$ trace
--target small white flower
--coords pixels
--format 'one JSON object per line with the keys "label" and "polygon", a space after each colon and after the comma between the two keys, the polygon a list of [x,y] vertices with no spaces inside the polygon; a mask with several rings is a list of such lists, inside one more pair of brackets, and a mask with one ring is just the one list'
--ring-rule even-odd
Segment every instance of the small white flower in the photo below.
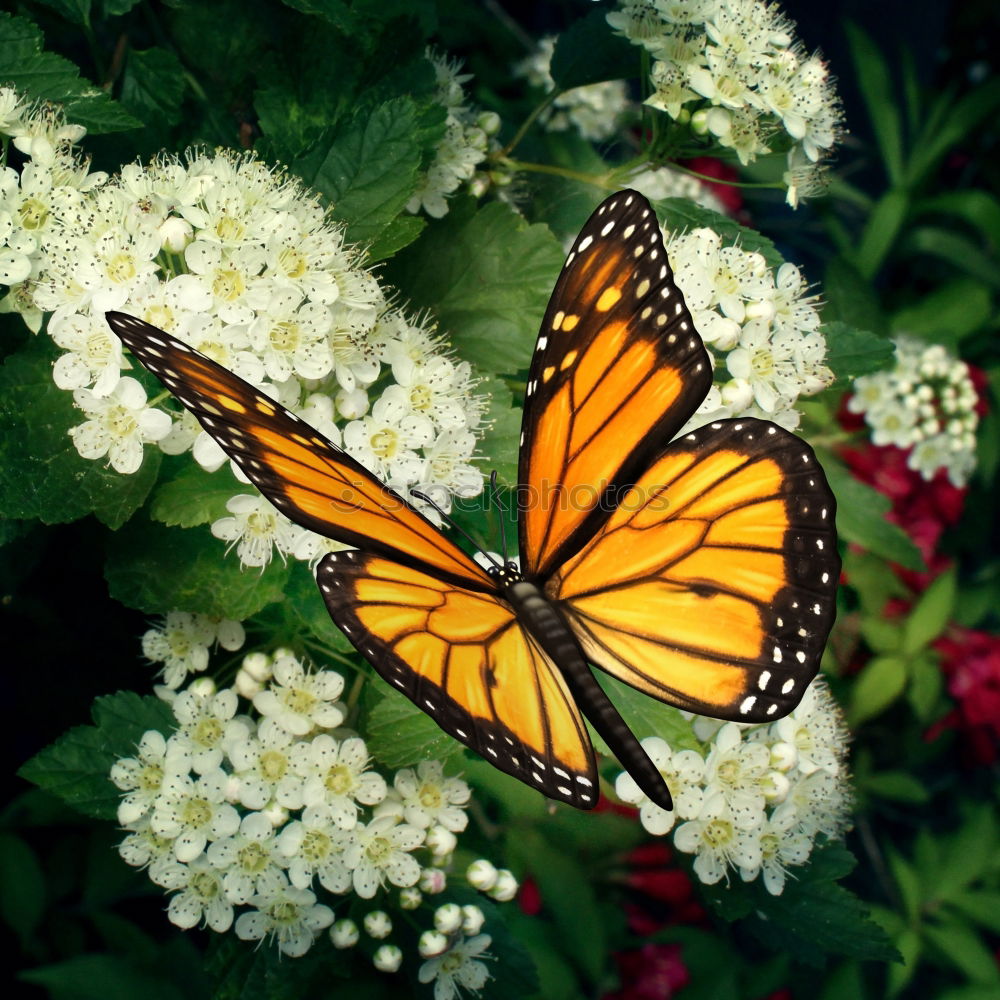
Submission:
{"label": "small white flower", "polygon": [[745,830],[759,826],[764,817],[765,797],[765,783],[770,767],[770,754],[768,748],[760,743],[743,741],[741,727],[735,723],[727,723],[717,733],[705,769],[706,798],[718,793],[722,795],[737,826]]}
{"label": "small white flower", "polygon": [[385,911],[378,910],[368,912],[363,919],[363,927],[366,933],[370,936],[377,939],[383,939],[391,934],[392,930],[392,922],[389,916]]}
{"label": "small white flower", "polygon": [[347,918],[335,921],[330,930],[330,939],[336,949],[343,949],[353,947],[357,944],[360,938],[359,928],[353,920]]}
{"label": "small white flower", "polygon": [[168,906],[168,919],[181,929],[190,929],[203,922],[214,931],[221,933],[229,929],[233,921],[233,907],[224,890],[222,874],[207,862],[205,856],[199,856],[184,864],[176,862],[158,870],[156,883],[176,893],[172,897]]}
{"label": "small white flower", "polygon": [[470,787],[461,779],[453,777],[445,778],[441,761],[420,761],[415,772],[411,769],[399,770],[394,779],[394,786],[402,800],[406,823],[425,829],[436,824],[455,834],[464,830],[467,824],[467,816],[463,807],[469,803]]}
{"label": "small white flower", "polygon": [[211,526],[212,535],[237,546],[238,557],[245,567],[264,567],[269,563],[275,546],[282,555],[294,548],[300,529],[277,510],[264,497],[241,494],[230,499],[226,506],[233,516],[217,520]]}
{"label": "small white flower", "polygon": [[300,888],[308,888],[315,876],[328,891],[339,894],[349,891],[353,879],[343,860],[344,851],[353,842],[335,823],[330,809],[323,805],[312,805],[303,810],[301,819],[287,824],[278,836],[278,846],[286,861],[290,882]]}
{"label": "small white flower", "polygon": [[353,831],[354,840],[344,852],[344,863],[352,872],[355,892],[363,898],[370,899],[386,880],[399,887],[408,887],[416,884],[420,878],[420,866],[410,853],[423,843],[423,832],[410,824],[399,824],[394,817],[384,816],[373,819],[369,824],[358,824]]}
{"label": "small white flower", "polygon": [[418,972],[419,981],[425,984],[434,983],[434,1000],[458,1000],[463,989],[475,994],[483,989],[491,976],[485,964],[477,959],[491,958],[487,951],[493,939],[488,935],[481,934],[470,938],[459,937],[445,953],[429,959],[422,964]]}
{"label": "small white flower", "polygon": [[243,914],[237,919],[235,927],[237,936],[243,940],[261,940],[266,937],[274,938],[281,952],[292,957],[299,957],[307,952],[320,932],[333,923],[333,912],[329,907],[316,903],[315,893],[289,885],[283,874],[278,874],[250,900],[254,910]]}
{"label": "small white flower", "polygon": [[288,810],[302,808],[303,779],[294,771],[292,735],[280,727],[273,718],[265,718],[260,721],[255,734],[233,742],[229,747],[228,754],[235,774],[239,780],[238,794],[240,803],[250,809],[263,809],[272,801]]}
{"label": "small white flower", "polygon": [[497,881],[488,893],[494,900],[501,902],[507,902],[513,899],[516,895],[519,888],[519,884],[513,873],[506,869],[499,869],[497,875]]}
{"label": "small white flower", "polygon": [[288,651],[278,651],[274,658],[272,680],[268,689],[255,696],[253,705],[263,717],[272,717],[280,727],[297,736],[304,736],[316,729],[332,729],[343,723],[344,713],[336,703],[344,688],[343,676],[333,671],[324,670],[308,672],[301,662]]}
{"label": "small white flower", "polygon": [[251,812],[244,816],[236,833],[229,837],[217,840],[207,847],[207,859],[213,867],[223,872],[223,885],[228,899],[235,904],[246,904],[257,891],[258,887],[274,877],[279,871],[278,855],[273,828],[269,819],[260,812]]}
{"label": "small white flower", "polygon": [[158,441],[168,433],[172,421],[165,412],[147,407],[145,391],[139,382],[129,377],[122,377],[108,396],[99,397],[89,389],[82,388],[74,390],[74,402],[90,419],[69,431],[78,452],[86,459],[97,459],[108,455],[109,463],[118,473],[129,474],[136,472],[142,463],[144,444]]}
{"label": "small white flower", "polygon": [[118,847],[119,856],[132,867],[152,869],[165,863],[174,864],[172,839],[161,836],[152,829],[150,818],[147,814],[140,821],[126,825],[127,835]]}
{"label": "small white flower", "polygon": [[723,878],[729,866],[751,869],[760,865],[761,855],[759,831],[743,829],[737,825],[723,795],[717,792],[706,799],[698,818],[682,824],[674,833],[674,845],[680,852],[696,854],[693,868],[699,879],[706,884],[715,884]]}
{"label": "small white flower", "polygon": [[163,787],[164,779],[173,774],[185,774],[189,766],[189,758],[183,747],[175,741],[169,743],[157,730],[145,732],[140,741],[135,758],[123,758],[116,761],[110,773],[110,778],[117,788],[125,793],[118,807],[118,822],[124,826],[134,823],[146,816],[154,807]]}
{"label": "small white flower", "polygon": [[498,877],[498,870],[489,860],[480,858],[470,864],[466,872],[466,878],[470,885],[479,890],[486,892],[492,889],[496,885]]}
{"label": "small white flower", "polygon": [[701,784],[705,771],[705,760],[693,750],[673,751],[665,741],[658,737],[647,737],[640,743],[668,786],[674,805],[674,811],[667,811],[647,798],[630,774],[624,772],[616,778],[615,791],[619,798],[628,803],[639,806],[641,823],[646,830],[654,835],[664,835],[672,829],[677,818],[692,819],[700,813],[703,799]]}
{"label": "small white flower", "polygon": [[218,769],[222,763],[225,750],[235,742],[246,739],[249,734],[246,721],[234,718],[239,701],[233,689],[225,689],[205,697],[190,688],[178,694],[172,705],[174,715],[178,722],[177,738],[185,748],[190,757],[192,769],[200,775]]}
{"label": "small white flower", "polygon": [[759,872],[763,872],[763,882],[768,892],[773,895],[781,895],[787,876],[787,867],[803,865],[807,861],[812,849],[812,840],[796,824],[796,813],[794,807],[786,805],[776,809],[760,828],[761,859],[759,868],[741,868],[741,876],[744,881],[752,881]]}
{"label": "small white flower", "polygon": [[462,907],[455,903],[447,903],[434,910],[434,927],[443,934],[453,934],[461,928],[463,919]]}
{"label": "small white flower", "polygon": [[379,971],[387,973],[395,973],[400,967],[402,963],[403,954],[401,949],[397,946],[392,944],[382,944],[375,952],[372,958],[374,967]]}
{"label": "small white flower", "polygon": [[835,776],[840,774],[846,762],[849,735],[843,716],[828,687],[821,678],[816,678],[809,686],[799,704],[792,713],[772,724],[772,730],[777,739],[795,747],[797,754],[797,767],[801,773],[807,775],[820,768]]}
{"label": "small white flower", "polygon": [[225,800],[228,777],[220,768],[204,774],[196,780],[180,775],[170,775],[165,779],[161,795],[157,800],[151,823],[155,833],[174,840],[174,853],[179,862],[190,862],[204,851],[209,839],[216,840],[233,835],[239,827],[240,817],[236,809]]}
{"label": "small white flower", "polygon": [[382,396],[374,405],[369,415],[348,424],[343,431],[344,448],[353,457],[373,473],[381,477],[398,490],[420,480],[424,464],[416,450],[432,443],[435,437],[434,427],[429,417],[412,411],[403,401]]}

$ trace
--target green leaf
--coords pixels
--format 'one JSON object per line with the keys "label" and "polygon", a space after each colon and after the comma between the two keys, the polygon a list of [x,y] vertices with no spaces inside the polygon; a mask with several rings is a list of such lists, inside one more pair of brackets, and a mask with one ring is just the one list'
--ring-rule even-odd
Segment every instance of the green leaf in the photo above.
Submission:
{"label": "green leaf", "polygon": [[11,832],[0,832],[0,883],[5,889],[0,895],[0,914],[9,929],[13,931],[25,946],[29,945],[40,924],[47,905],[46,879],[37,855],[34,850],[26,841]]}
{"label": "green leaf", "polygon": [[162,484],[154,493],[150,506],[150,517],[166,525],[188,528],[211,522],[227,515],[226,504],[233,496],[245,492],[245,486],[239,483],[232,474],[228,463],[214,473],[207,472],[194,462],[185,461],[180,472],[172,479]]}
{"label": "green leaf", "polygon": [[953,614],[956,598],[956,574],[953,568],[938,576],[921,596],[909,614],[903,626],[903,636],[902,649],[905,655],[912,655],[921,650],[942,634]]}
{"label": "green leaf", "polygon": [[96,699],[91,710],[95,726],[78,726],[66,732],[53,744],[38,753],[21,767],[17,774],[54,795],[84,814],[101,820],[114,820],[121,795],[108,778],[111,768],[117,759],[134,755],[135,749],[146,730],[156,730],[166,736],[177,727],[168,705],[155,697],[141,697],[133,692],[120,692]]}
{"label": "green leaf", "polygon": [[[384,231],[402,211],[417,187],[425,149],[439,140],[444,131],[444,108],[438,107],[435,113],[420,111],[411,99],[402,97],[386,103],[368,113],[361,114],[337,129],[329,139],[294,164],[294,169],[308,184],[322,193],[330,201],[333,217],[346,223],[346,237],[352,242],[369,244],[383,237]],[[394,231],[388,240],[382,239],[382,252],[401,249],[404,238],[414,238],[420,230],[410,222]]]}
{"label": "green leaf", "polygon": [[924,723],[930,723],[938,715],[943,687],[943,679],[940,666],[931,655],[921,654],[911,660],[909,666],[910,679],[907,688],[907,698],[918,720]]}
{"label": "green leaf", "polygon": [[997,268],[995,258],[985,251],[976,243],[952,229],[935,226],[922,226],[909,229],[901,248],[911,254],[929,256],[943,261],[951,268],[964,272],[980,282],[995,289],[1000,289],[1000,272]]}
{"label": "green leaf", "polygon": [[827,344],[826,362],[834,373],[838,381],[850,379],[884,369],[891,363],[895,352],[894,344],[885,338],[868,330],[858,329],[840,321],[824,323],[823,331]]}
{"label": "green leaf", "polygon": [[995,988],[1000,988],[1000,975],[994,955],[973,929],[956,921],[932,922],[924,924],[924,934],[943,960],[954,966],[975,983],[991,985]]}
{"label": "green leaf", "polygon": [[955,835],[949,840],[941,863],[933,873],[928,873],[927,883],[933,886],[936,898],[947,900],[987,874],[993,867],[1000,838],[997,819],[988,803],[971,810]]}
{"label": "green leaf", "polygon": [[452,763],[452,768],[459,769],[464,752],[463,745],[443,731],[434,720],[401,694],[394,692],[385,695],[368,715],[365,736],[371,754],[381,763],[390,768],[411,767],[424,760],[435,759]]}
{"label": "green leaf", "polygon": [[105,574],[111,596],[125,604],[148,613],[164,613],[169,610],[196,612],[216,617],[245,620],[269,604],[283,599],[283,590],[290,568],[275,559],[263,570],[243,569],[235,553],[225,555],[225,545],[204,528],[179,529],[137,520],[109,539]]}
{"label": "green leaf", "polygon": [[496,378],[487,378],[477,387],[477,391],[489,394],[490,400],[484,423],[486,428],[478,449],[484,457],[484,467],[491,471],[496,470],[499,482],[513,487],[517,482],[519,437],[523,410],[513,405],[511,392],[503,382]]}
{"label": "green leaf", "polygon": [[892,318],[891,324],[894,331],[911,334],[955,348],[965,338],[989,323],[993,308],[991,292],[984,284],[971,278],[959,277],[939,287],[918,301],[897,311]]}
{"label": "green leaf", "polygon": [[862,790],[880,798],[908,804],[923,804],[930,800],[930,794],[924,785],[914,776],[902,771],[884,771],[868,775],[859,785]]}
{"label": "green leaf", "polygon": [[711,229],[720,236],[725,244],[738,244],[743,250],[761,254],[769,266],[775,269],[781,266],[785,261],[770,239],[753,229],[740,225],[728,216],[702,206],[686,198],[666,198],[653,203],[664,229],[670,234],[702,227]]}
{"label": "green leaf", "polygon": [[143,121],[174,125],[181,119],[181,106],[186,90],[185,69],[177,55],[165,48],[153,48],[141,51],[133,49],[129,51],[122,79],[121,103],[128,111]]}
{"label": "green leaf", "polygon": [[0,12],[0,80],[32,96],[63,104],[69,121],[83,125],[93,134],[125,130],[140,127],[142,123],[130,115],[105,93],[79,77],[79,69],[65,58],[43,50],[44,40],[38,27],[27,19]]}
{"label": "green leaf", "polygon": [[909,210],[909,194],[903,190],[890,190],[877,201],[867,221],[854,256],[854,261],[860,274],[868,280],[872,280],[884,263],[885,259],[902,228]]}
{"label": "green leaf", "polygon": [[551,61],[550,72],[558,87],[563,90],[605,81],[638,76],[640,63],[638,50],[627,39],[613,33],[606,20],[606,9],[595,9],[572,24],[558,37]]}
{"label": "green leaf", "polygon": [[927,570],[922,557],[914,543],[901,528],[885,519],[891,508],[891,503],[887,497],[856,479],[840,461],[825,452],[820,459],[829,483],[837,499],[837,528],[841,538],[862,546],[870,552],[897,563],[906,568],[917,572]]}
{"label": "green leaf", "polygon": [[525,828],[507,840],[512,865],[533,877],[538,884],[541,895],[558,931],[565,950],[584,972],[590,981],[600,981],[608,954],[605,929],[592,881],[576,857],[544,838],[537,829]]}
{"label": "green leaf", "polygon": [[[655,735],[662,738],[675,750],[684,749],[701,750],[701,745],[691,730],[691,723],[674,707],[658,700],[600,671],[595,671],[601,686],[618,709],[631,730],[639,740]],[[595,733],[595,745],[601,753],[614,757],[603,739]]]}
{"label": "green leaf", "polygon": [[981,889],[955,892],[949,895],[948,903],[966,917],[972,920],[996,934],[1000,936],[1000,891]]}
{"label": "green leaf", "polygon": [[45,989],[51,1000],[124,1000],[141,997],[145,1000],[191,1000],[190,989],[170,980],[161,970],[143,965],[132,956],[108,954],[81,954],[63,961],[37,967],[19,973],[19,979]]}
{"label": "green leaf", "polygon": [[477,211],[471,199],[453,199],[448,216],[429,225],[418,242],[395,257],[386,267],[388,278],[418,307],[433,309],[442,328],[461,357],[487,373],[513,373],[528,365],[543,312],[563,259],[562,249],[545,226],[528,224],[512,209],[503,203],[491,203]]}
{"label": "green leaf", "polygon": [[920,880],[914,868],[896,851],[890,847],[885,850],[885,856],[894,879],[902,901],[904,915],[911,924],[916,921],[922,900],[922,894]]}
{"label": "green leaf", "polygon": [[858,676],[851,690],[851,699],[847,714],[852,727],[857,725],[879,714],[901,695],[905,686],[907,677],[905,661],[896,656],[878,656],[869,661]]}
{"label": "green leaf", "polygon": [[82,26],[90,25],[91,0],[39,0],[43,5],[51,8],[59,13],[63,17],[75,24]]}
{"label": "green leaf", "polygon": [[863,98],[871,121],[873,133],[880,149],[889,180],[894,185],[898,184],[903,175],[903,148],[902,127],[895,90],[891,80],[887,63],[871,39],[857,24],[849,20],[844,22],[844,29],[848,37],[859,92]]}
{"label": "green leaf", "polygon": [[913,212],[915,216],[941,214],[958,218],[980,231],[994,249],[1000,248],[1000,199],[985,191],[977,189],[949,191],[919,201],[914,207]]}
{"label": "green leaf", "polygon": [[823,310],[824,323],[828,328],[835,320],[859,330],[869,330],[878,335],[888,335],[888,324],[877,295],[871,283],[863,277],[854,264],[842,256],[831,258],[824,275],[823,288],[825,303]]}
{"label": "green leaf", "polygon": [[288,618],[304,630],[317,642],[328,649],[339,653],[354,654],[354,648],[343,632],[334,623],[323,599],[314,574],[304,563],[297,561],[291,565],[288,581],[285,587],[282,608]]}
{"label": "green leaf", "polygon": [[142,504],[155,482],[162,455],[154,446],[147,447],[142,467],[133,475],[122,475],[107,467],[105,460],[90,460],[80,457],[68,432],[87,418],[74,406],[72,394],[55,386],[52,380],[52,365],[59,352],[48,337],[39,333],[19,351],[7,357],[0,373],[0,516],[21,519],[37,519],[47,524],[72,522],[92,513],[104,524],[115,529],[125,523]]}
{"label": "green leaf", "polygon": [[798,962],[814,966],[822,965],[826,954],[843,955],[863,960],[886,962],[897,959],[898,955],[884,930],[870,919],[866,905],[852,893],[835,882],[853,868],[855,860],[840,844],[831,844],[815,851],[809,865],[793,869],[796,878],[787,880],[782,895],[768,898],[762,886],[755,883],[757,907],[745,925],[762,941],[777,952],[793,954]]}
{"label": "green leaf", "polygon": [[892,939],[900,955],[901,963],[891,965],[888,970],[887,979],[887,997],[893,997],[900,993],[912,979],[917,970],[923,946],[922,938],[917,931],[909,927],[903,927]]}

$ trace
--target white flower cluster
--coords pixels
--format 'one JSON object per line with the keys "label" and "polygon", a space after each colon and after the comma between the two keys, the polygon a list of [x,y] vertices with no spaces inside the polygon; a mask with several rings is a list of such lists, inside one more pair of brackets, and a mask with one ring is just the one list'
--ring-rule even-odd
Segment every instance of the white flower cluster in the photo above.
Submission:
{"label": "white flower cluster", "polygon": [[666,811],[646,798],[628,773],[619,775],[615,789],[621,800],[638,806],[641,824],[653,835],[673,834],[674,845],[680,851],[695,855],[694,871],[703,883],[716,884],[733,868],[745,882],[761,876],[767,891],[774,895],[782,894],[789,868],[806,863],[818,834],[838,838],[846,828],[850,802],[847,769],[848,732],[842,714],[823,680],[813,681],[795,712],[769,725],[749,726],[694,717],[692,727],[703,749],[674,751],[659,737],[645,739],[641,743],[663,776],[674,800],[674,811]]}
{"label": "white flower cluster", "polygon": [[799,397],[814,394],[833,383],[834,375],[824,363],[826,349],[816,297],[807,294],[807,285],[796,265],[787,262],[773,272],[761,254],[723,243],[722,238],[711,229],[701,228],[665,239],[668,258],[689,310],[716,366],[716,380],[696,414],[681,432],[727,417],[754,416],[768,419],[794,431],[801,416],[794,406]]}
{"label": "white flower cluster", "polygon": [[[476,169],[486,158],[490,148],[490,140],[500,129],[500,118],[493,112],[480,112],[467,103],[463,86],[472,76],[458,74],[459,64],[428,49],[427,57],[434,67],[437,83],[437,101],[446,109],[446,130],[421,185],[407,204],[407,211],[415,214],[423,209],[430,217],[441,218],[448,213],[447,197],[452,194],[465,182],[473,182],[477,176]],[[478,183],[472,186],[480,194],[489,185],[485,175],[480,175]]]}
{"label": "white flower cluster", "polygon": [[233,620],[213,618],[207,615],[174,611],[167,614],[160,626],[149,630],[142,637],[143,654],[150,661],[163,664],[162,673],[167,690],[177,690],[189,675],[205,671],[209,663],[210,649],[216,643],[226,650],[237,651],[245,642],[245,632],[241,623]]}
{"label": "white flower cluster", "polygon": [[[183,929],[202,923],[221,933],[233,926],[242,940],[273,938],[284,954],[302,956],[327,926],[336,947],[349,947],[358,941],[358,930],[350,921],[333,922],[333,909],[319,898],[328,893],[332,904],[348,894],[365,901],[398,886],[401,909],[416,909],[426,894],[436,894],[447,888],[447,868],[467,822],[468,786],[459,778],[445,777],[441,763],[432,760],[396,773],[391,785],[374,769],[365,741],[340,728],[345,718],[342,675],[332,671],[310,671],[286,649],[269,656],[257,652],[246,657],[235,687],[217,690],[209,678],[202,678],[172,698],[176,729],[169,737],[148,730],[134,756],[116,761],[110,778],[122,794],[117,817],[127,833],[118,850],[128,864],[146,869],[151,880],[171,893],[168,918]],[[458,908],[458,919],[441,917],[445,951],[457,945],[456,933],[478,934],[484,919],[476,907]],[[391,932],[391,920],[383,911],[372,911],[365,920],[366,934],[385,938]],[[239,689],[253,704],[241,713]]]}
{"label": "white flower cluster", "polygon": [[606,15],[611,27],[645,49],[654,57],[650,77],[653,93],[645,102],[681,122],[689,122],[694,132],[712,135],[720,145],[732,149],[744,165],[776,146],[787,151],[786,198],[793,207],[820,185],[822,157],[833,149],[841,129],[842,111],[826,65],[817,54],[809,55],[794,37],[794,24],[775,5],[764,0],[621,0],[618,9]]}
{"label": "white flower cluster", "polygon": [[965,487],[976,465],[977,393],[966,363],[952,356],[940,345],[926,345],[912,338],[900,337],[896,342],[896,363],[892,369],[856,378],[854,392],[847,405],[850,412],[863,414],[875,446],[892,445],[911,450],[906,464],[926,480],[931,480],[940,469],[945,469],[950,480],[956,487]]}
{"label": "white flower cluster", "polygon": [[697,178],[666,166],[656,168],[644,168],[622,179],[622,185],[637,190],[652,202],[668,198],[682,198],[721,214],[728,214],[725,206],[709,187]]}
{"label": "white flower cluster", "polygon": [[[70,392],[87,419],[70,431],[78,452],[88,459],[106,459],[118,473],[134,473],[141,466],[145,444],[156,442],[168,455],[191,451],[201,466],[212,471],[226,462],[223,451],[178,404],[154,407],[139,381],[124,373],[130,366],[104,318],[105,310],[121,309],[175,335],[296,412],[405,496],[412,486],[431,492],[446,510],[452,494],[473,495],[482,489],[482,475],[470,464],[483,411],[468,365],[451,359],[432,326],[387,303],[382,287],[315,198],[300,182],[244,153],[192,151],[183,161],[167,154],[148,164],[129,164],[114,178],[88,173],[71,149],[84,130],[66,124],[47,106],[28,114],[16,104],[7,113],[7,131],[29,159],[20,175],[6,167],[0,186],[0,265],[11,288],[2,308],[20,312],[35,331],[49,312],[48,334],[64,351],[52,370],[56,385]],[[239,495],[229,502],[230,517],[214,525],[216,535],[234,544],[246,565],[264,566],[274,552],[315,561],[334,544],[294,526],[258,495]],[[0,90],[1,117],[13,92]]]}
{"label": "white flower cluster", "polygon": [[[608,139],[616,133],[629,104],[625,81],[613,80],[574,88],[560,93],[537,119],[548,131],[559,132],[574,129],[585,139],[598,142]],[[533,53],[515,65],[513,70],[514,76],[525,78],[530,85],[549,95],[555,88],[555,83],[549,71],[556,41],[555,35],[540,39]]]}

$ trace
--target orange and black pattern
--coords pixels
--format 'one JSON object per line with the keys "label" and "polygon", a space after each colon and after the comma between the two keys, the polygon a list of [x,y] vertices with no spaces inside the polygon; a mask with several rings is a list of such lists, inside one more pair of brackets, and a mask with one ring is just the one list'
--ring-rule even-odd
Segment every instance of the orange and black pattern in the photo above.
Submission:
{"label": "orange and black pattern", "polygon": [[109,312],[108,321],[132,353],[176,395],[276,507],[298,524],[361,550],[327,555],[318,568],[318,582],[333,619],[376,670],[449,733],[499,768],[559,801],[589,809],[597,802],[597,774],[585,714],[654,802],[670,807],[670,790],[589,672],[588,662],[660,700],[717,718],[766,723],[794,709],[814,676],[834,617],[839,572],[832,493],[809,445],[772,423],[748,418],[720,421],[670,441],[703,401],[711,383],[711,362],[670,272],[655,216],[642,195],[624,190],[599,205],[574,244],[546,310],[526,388],[519,470],[521,567],[484,570],[410,505],[353,459],[277,403],[180,341],[134,317]]}
{"label": "orange and black pattern", "polygon": [[605,201],[588,220],[569,254],[546,311],[527,380],[518,481],[525,494],[521,534],[521,568],[527,574],[544,577],[593,533],[618,491],[643,471],[648,453],[672,438],[702,402],[712,381],[712,365],[672,275],[655,214],[643,196],[625,190]]}

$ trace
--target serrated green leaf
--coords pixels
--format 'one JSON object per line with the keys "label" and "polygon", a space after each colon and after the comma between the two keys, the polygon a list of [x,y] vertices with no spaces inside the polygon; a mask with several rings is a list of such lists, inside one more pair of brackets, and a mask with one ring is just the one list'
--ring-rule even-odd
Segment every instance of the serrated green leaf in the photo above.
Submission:
{"label": "serrated green leaf", "polygon": [[992,312],[992,295],[989,288],[974,279],[962,277],[948,282],[917,301],[910,303],[895,313],[890,322],[894,331],[910,334],[956,348],[962,339],[980,329],[989,322]]}
{"label": "serrated green leaf", "polygon": [[901,962],[890,965],[888,970],[886,991],[889,998],[897,995],[909,984],[917,970],[923,946],[922,938],[917,931],[909,927],[905,927],[892,937],[893,943],[897,949],[902,960]]}
{"label": "serrated green leaf", "polygon": [[227,515],[226,504],[233,496],[245,492],[245,487],[237,481],[232,474],[228,464],[214,473],[208,473],[194,462],[185,462],[181,471],[172,479],[162,484],[155,492],[150,503],[149,511],[152,518],[166,525],[187,528],[209,523]]}
{"label": "serrated green leaf", "polygon": [[141,120],[173,125],[181,119],[181,106],[186,90],[185,69],[175,52],[162,48],[152,48],[141,51],[133,49],[129,51],[122,78],[121,103],[131,113]]}
{"label": "serrated green leaf", "polygon": [[[597,670],[596,675],[601,685],[638,739],[657,736],[665,740],[674,750],[685,749],[700,750],[701,745],[692,732],[691,723],[683,717],[678,709],[639,691],[609,675]],[[595,744],[601,753],[613,756],[604,741],[595,733]]]}
{"label": "serrated green leaf", "polygon": [[1000,989],[1000,973],[993,953],[973,929],[956,921],[927,922],[924,927],[924,934],[943,960],[957,968],[975,983],[992,985],[996,989]]}
{"label": "serrated green leaf", "polygon": [[492,203],[477,211],[471,199],[454,199],[447,217],[429,225],[417,243],[398,254],[386,267],[388,277],[415,306],[432,309],[459,355],[486,373],[513,373],[529,364],[539,324],[563,259],[563,252],[546,226],[529,225],[506,204]]}
{"label": "serrated green leaf", "polygon": [[827,266],[823,282],[824,303],[823,314],[824,324],[828,326],[834,322],[842,322],[855,329],[872,331],[876,335],[888,335],[888,323],[872,284],[861,275],[855,265],[842,256],[832,258]]}
{"label": "serrated green leaf", "polygon": [[291,565],[288,581],[284,589],[283,609],[291,620],[308,633],[317,644],[336,653],[353,655],[354,648],[343,632],[334,623],[323,599],[313,572],[303,563],[297,561]]}
{"label": "serrated green leaf", "polygon": [[72,394],[56,387],[52,380],[51,366],[59,353],[49,338],[42,333],[32,338],[20,351],[7,357],[0,371],[0,516],[21,519],[36,519],[48,524],[67,523],[93,513],[103,524],[116,529],[126,522],[145,500],[154,483],[162,456],[156,447],[147,447],[142,467],[133,475],[122,475],[107,467],[104,460],[86,460],[79,455],[67,431],[87,418],[74,407]]}
{"label": "serrated green leaf", "polygon": [[489,395],[490,399],[484,421],[486,428],[478,448],[484,457],[484,467],[491,471],[496,470],[499,482],[508,486],[515,486],[517,482],[519,443],[522,410],[513,404],[511,391],[498,378],[486,378],[477,387],[477,391]]}
{"label": "serrated green leaf", "polygon": [[461,769],[458,763],[464,752],[463,745],[448,735],[427,715],[401,694],[394,692],[383,697],[368,715],[365,736],[371,754],[381,763],[389,768],[412,767],[424,760],[435,759],[446,762],[453,761],[452,769]]}
{"label": "serrated green leaf", "polygon": [[84,814],[98,819],[111,820],[115,818],[120,795],[109,779],[110,769],[117,759],[132,755],[144,732],[153,728],[167,736],[175,727],[169,707],[158,698],[137,696],[134,692],[120,692],[96,699],[92,711],[96,725],[75,727],[64,734],[53,744],[38,753],[20,768],[19,775],[49,792]]}
{"label": "serrated green leaf", "polygon": [[728,216],[705,207],[685,198],[666,198],[653,203],[664,229],[670,234],[702,227],[708,228],[720,235],[726,244],[738,244],[743,250],[761,254],[769,266],[776,269],[784,263],[784,259],[769,238],[753,229],[740,225]]}
{"label": "serrated green leaf", "polygon": [[64,105],[69,121],[84,125],[91,133],[113,132],[139,127],[142,123],[130,115],[104,92],[80,77],[78,67],[62,57],[43,50],[44,40],[38,27],[26,18],[0,13],[0,79],[33,97],[45,99]]}
{"label": "serrated green leaf", "polygon": [[927,570],[922,557],[914,543],[899,526],[887,521],[885,517],[891,508],[891,503],[887,497],[856,479],[840,461],[825,452],[821,457],[821,463],[831,487],[837,499],[837,529],[841,537],[862,546],[869,551],[917,572]]}
{"label": "serrated green leaf", "polygon": [[870,331],[858,329],[838,320],[824,324],[823,331],[827,345],[826,362],[833,372],[838,381],[850,379],[884,369],[892,362],[895,350],[892,342]]}
{"label": "serrated green leaf", "polygon": [[427,224],[423,217],[411,215],[401,215],[389,222],[366,247],[366,263],[370,265],[390,258],[416,240],[423,231]]}
{"label": "serrated green leaf", "polygon": [[952,616],[955,604],[957,589],[956,574],[954,569],[949,569],[938,576],[921,596],[907,617],[903,626],[903,636],[902,649],[905,655],[912,655],[927,646],[943,632]]}
{"label": "serrated green leaf", "polygon": [[639,54],[634,45],[622,36],[614,34],[607,22],[605,9],[596,9],[577,20],[558,37],[551,61],[550,74],[558,87],[565,90],[604,81],[629,78],[638,75],[640,65]]}
{"label": "serrated green leaf", "polygon": [[852,893],[835,882],[853,867],[854,859],[841,845],[832,844],[817,851],[809,865],[794,870],[797,878],[788,880],[781,895],[764,900],[765,891],[759,887],[758,908],[746,923],[753,933],[776,951],[793,953],[797,961],[809,965],[821,965],[827,955],[843,955],[863,960],[887,962],[897,958],[898,954],[883,929],[870,919],[866,905]]}
{"label": "serrated green leaf", "polygon": [[[377,240],[402,211],[417,187],[425,149],[434,145],[445,132],[444,108],[438,107],[434,115],[421,109],[409,98],[401,96],[345,123],[308,155],[296,161],[293,168],[305,181],[328,199],[333,217],[346,223],[346,237],[352,242],[367,244]],[[402,237],[414,235],[415,228],[407,224],[383,245],[400,244]]]}
{"label": "serrated green leaf", "polygon": [[224,545],[205,528],[177,529],[150,522],[133,522],[109,539],[105,574],[111,596],[127,605],[149,613],[164,613],[169,610],[194,612],[243,621],[272,602],[282,600],[290,567],[274,559],[263,571],[250,568],[243,570],[235,554],[226,555]]}

